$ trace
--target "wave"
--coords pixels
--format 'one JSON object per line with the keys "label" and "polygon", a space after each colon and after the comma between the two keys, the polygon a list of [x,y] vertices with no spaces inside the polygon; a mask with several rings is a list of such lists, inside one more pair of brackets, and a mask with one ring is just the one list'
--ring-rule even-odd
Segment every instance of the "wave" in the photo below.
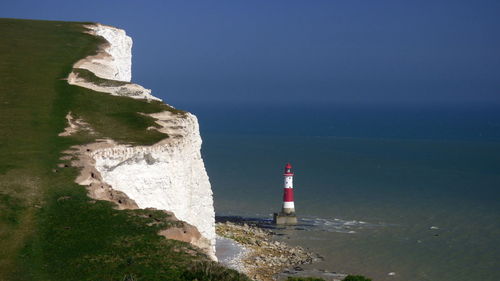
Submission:
{"label": "wave", "polygon": [[305,231],[306,230],[311,230],[344,233],[349,234],[353,234],[357,233],[361,230],[365,229],[369,229],[378,227],[387,226],[387,224],[375,223],[371,223],[363,221],[353,220],[347,220],[336,218],[331,219],[312,217],[304,217],[299,219],[299,226],[303,227]]}
{"label": "wave", "polygon": [[[296,230],[309,231],[319,231],[334,232],[350,234],[355,234],[361,231],[380,227],[389,226],[389,224],[383,223],[372,223],[359,220],[348,220],[337,218],[326,218],[310,217],[304,216],[306,217],[299,217],[298,224],[293,226],[286,226],[286,228],[292,228]],[[277,226],[273,223],[273,219],[269,217],[273,214],[271,214],[267,216],[256,215],[251,217],[233,216],[216,216],[216,222],[225,222],[227,221],[241,223],[245,223],[263,228],[274,229],[278,229],[285,228],[282,226]]]}

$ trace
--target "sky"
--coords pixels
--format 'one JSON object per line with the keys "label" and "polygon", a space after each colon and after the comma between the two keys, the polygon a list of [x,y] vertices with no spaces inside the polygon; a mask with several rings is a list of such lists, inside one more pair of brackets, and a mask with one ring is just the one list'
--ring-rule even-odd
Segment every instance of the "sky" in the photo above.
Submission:
{"label": "sky", "polygon": [[0,2],[0,17],[76,21],[93,21],[124,28],[134,41],[133,54],[133,81],[153,90],[153,94],[174,105],[205,104],[296,104],[304,103],[399,104],[469,104],[473,103],[500,104],[500,1],[478,0],[441,0],[423,1],[387,0],[371,1],[349,0],[280,1],[268,0],[237,1],[67,1],[44,1],[6,0]]}

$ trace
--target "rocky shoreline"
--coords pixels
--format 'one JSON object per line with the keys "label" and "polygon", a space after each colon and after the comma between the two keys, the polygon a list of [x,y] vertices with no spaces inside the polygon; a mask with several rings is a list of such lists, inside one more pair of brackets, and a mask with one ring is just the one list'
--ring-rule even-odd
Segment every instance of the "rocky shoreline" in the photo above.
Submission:
{"label": "rocky shoreline", "polygon": [[240,267],[244,273],[254,280],[265,281],[277,280],[280,275],[284,272],[301,271],[300,265],[309,264],[322,260],[322,257],[301,247],[294,247],[278,241],[273,241],[272,237],[277,233],[270,230],[248,225],[246,223],[220,222],[216,224],[216,231],[217,235],[233,240],[247,249],[246,254],[241,258]]}

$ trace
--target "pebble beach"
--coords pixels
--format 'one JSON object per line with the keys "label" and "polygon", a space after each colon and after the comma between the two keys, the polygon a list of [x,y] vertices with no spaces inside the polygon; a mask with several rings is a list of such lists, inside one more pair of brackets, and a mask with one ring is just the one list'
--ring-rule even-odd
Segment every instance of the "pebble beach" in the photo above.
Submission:
{"label": "pebble beach", "polygon": [[220,263],[246,274],[254,280],[265,281],[280,280],[284,280],[289,276],[294,276],[298,277],[311,276],[320,277],[326,280],[341,280],[347,275],[317,270],[312,270],[305,271],[300,265],[310,264],[322,260],[321,256],[299,246],[291,246],[283,242],[274,240],[273,237],[278,234],[275,231],[244,223],[224,222],[220,222],[216,224],[217,240],[217,255]]}

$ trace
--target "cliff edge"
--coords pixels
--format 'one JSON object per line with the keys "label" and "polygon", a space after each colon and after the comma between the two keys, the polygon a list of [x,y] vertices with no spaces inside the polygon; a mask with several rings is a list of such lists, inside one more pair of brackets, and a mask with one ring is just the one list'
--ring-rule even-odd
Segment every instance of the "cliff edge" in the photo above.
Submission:
{"label": "cliff edge", "polygon": [[[250,280],[247,276],[225,267],[213,260],[213,214],[212,193],[200,154],[201,141],[196,119],[193,115],[176,109],[162,102],[142,86],[131,83],[131,40],[122,30],[93,23],[0,18],[0,33],[9,40],[0,40],[0,186],[0,280],[51,280],[56,281],[79,280]],[[119,181],[124,176],[129,182]]]}
{"label": "cliff edge", "polygon": [[[196,227],[202,238],[191,241],[195,245],[203,249],[215,261],[215,217],[211,187],[201,154],[201,140],[197,118],[192,113],[165,111],[147,115],[156,119],[157,126],[151,126],[148,130],[156,130],[167,135],[164,139],[152,145],[134,145],[120,144],[110,139],[102,140],[100,145],[84,151],[91,160],[90,163],[98,174],[82,172],[76,182],[88,186],[97,177],[110,188],[123,193],[140,208],[154,208],[174,213],[175,217]],[[103,37],[107,43],[101,44],[97,54],[86,57],[76,63],[73,70],[68,77],[68,83],[103,93],[151,101],[160,99],[151,95],[151,91],[131,82],[131,56],[132,40],[123,30],[109,26],[96,24],[86,26],[90,34]]]}

